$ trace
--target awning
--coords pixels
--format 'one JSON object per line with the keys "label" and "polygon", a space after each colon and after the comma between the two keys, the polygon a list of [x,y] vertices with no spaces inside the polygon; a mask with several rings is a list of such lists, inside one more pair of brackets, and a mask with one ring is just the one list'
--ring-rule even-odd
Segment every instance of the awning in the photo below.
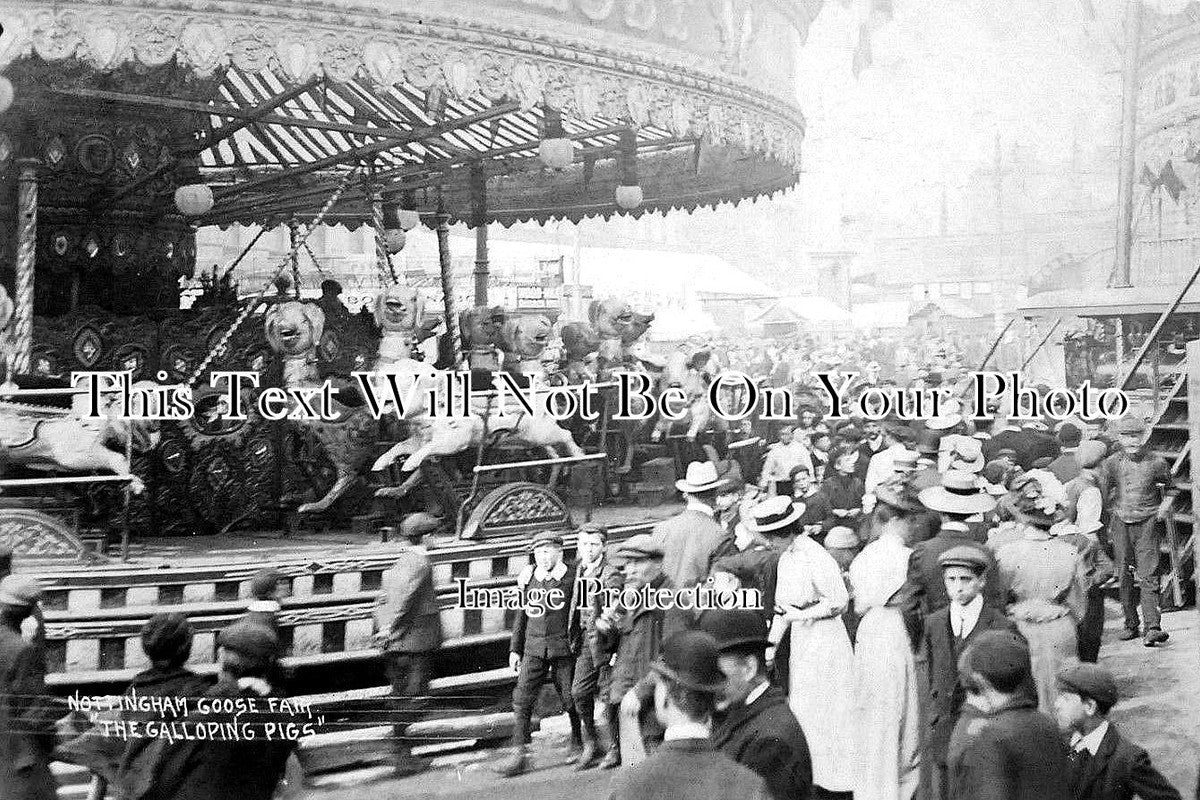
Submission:
{"label": "awning", "polygon": [[[1162,314],[1175,299],[1181,286],[1140,286],[1126,288],[1068,289],[1040,293],[1030,297],[1019,307],[1018,312],[1027,317],[1048,316],[1078,316],[1087,317],[1120,316],[1138,314]],[[1189,291],[1178,311],[1185,313],[1200,313],[1200,287],[1195,286]]]}

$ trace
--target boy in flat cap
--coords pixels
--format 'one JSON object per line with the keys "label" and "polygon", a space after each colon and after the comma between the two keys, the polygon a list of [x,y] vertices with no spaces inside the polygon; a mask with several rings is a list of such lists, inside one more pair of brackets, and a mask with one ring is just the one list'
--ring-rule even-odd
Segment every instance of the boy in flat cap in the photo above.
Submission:
{"label": "boy in flat cap", "polygon": [[655,676],[654,711],[665,730],[663,746],[650,757],[617,776],[613,782],[609,800],[696,800],[700,798],[746,798],[750,800],[767,800],[770,796],[762,778],[715,749],[710,739],[712,719],[718,696],[724,688],[724,676],[719,668],[717,644],[710,635],[699,631],[686,631],[670,637],[663,645],[661,658],[650,665]]}
{"label": "boy in flat cap", "polygon": [[54,740],[55,707],[46,701],[44,653],[40,647],[25,640],[21,632],[22,622],[32,614],[41,596],[41,588],[36,580],[26,575],[7,575],[0,582],[0,797],[27,800],[57,800],[57,786],[49,766]]}
{"label": "boy in flat cap", "polygon": [[397,720],[393,732],[393,763],[397,777],[423,771],[425,764],[411,754],[411,744],[405,737],[406,725],[401,720],[410,719],[418,698],[426,695],[431,677],[433,655],[441,646],[443,639],[437,596],[432,575],[432,565],[427,551],[422,545],[423,535],[436,529],[437,519],[421,513],[407,515],[400,527],[405,540],[392,567],[383,573],[380,593],[374,605],[374,618],[377,641],[384,653],[385,666],[392,689],[391,704]]}
{"label": "boy in flat cap", "polygon": [[1016,626],[1001,610],[986,603],[983,592],[987,581],[991,560],[981,548],[969,545],[959,545],[946,550],[937,559],[950,605],[935,611],[924,619],[924,650],[928,659],[928,721],[926,755],[932,766],[933,797],[945,799],[948,791],[946,780],[948,750],[951,734],[961,714],[966,693],[959,679],[958,662],[961,655],[975,638],[988,631],[999,630],[1016,634]]}
{"label": "boy in flat cap", "polygon": [[[665,609],[653,604],[633,606],[606,609],[597,624],[603,652],[614,653],[609,700],[624,712],[629,709],[634,719],[638,719],[639,704],[636,696],[627,702],[627,695],[650,671],[651,665],[658,656],[664,639],[690,626],[690,613],[675,608]],[[621,543],[614,554],[623,565],[625,590],[633,592],[647,585],[651,595],[676,588],[663,571],[663,553],[650,534],[638,534]],[[610,751],[602,763],[602,768],[613,768],[620,765],[623,756],[620,748]],[[659,736],[651,721],[651,730],[642,732],[643,738],[655,742]],[[633,752],[640,748],[641,743],[627,742],[624,748]]]}
{"label": "boy in flat cap", "polygon": [[541,531],[534,535],[532,546],[534,564],[527,567],[518,578],[518,586],[528,599],[525,607],[516,616],[510,647],[510,667],[519,674],[513,697],[515,722],[512,739],[513,755],[497,769],[505,778],[523,774],[527,767],[526,746],[533,709],[546,679],[552,679],[570,721],[572,756],[578,756],[582,752],[581,726],[571,693],[574,674],[574,661],[568,635],[569,612],[573,602],[573,569],[563,561],[563,537],[558,531]]}
{"label": "boy in flat cap", "polygon": [[959,659],[960,678],[966,690],[966,703],[972,707],[972,714],[960,717],[951,738],[948,757],[949,800],[1072,800],[1067,750],[1053,721],[1037,711],[1036,702],[1027,688],[1031,672],[1029,648],[1018,635],[1005,631],[989,631],[979,635]]}
{"label": "boy in flat cap", "polygon": [[[1168,488],[1172,482],[1171,470],[1166,461],[1147,447],[1148,432],[1145,423],[1136,417],[1127,417],[1118,421],[1116,428],[1121,449],[1104,460],[1099,469],[1101,492],[1111,502],[1110,537],[1113,544],[1117,571],[1120,579],[1119,591],[1125,617],[1124,632],[1119,636],[1123,640],[1135,639],[1144,629],[1144,644],[1150,648],[1170,638],[1161,628],[1158,573],[1162,530],[1158,523],[1168,514]],[[1136,573],[1136,588],[1129,568],[1132,564]],[[1142,619],[1138,617],[1139,593]]]}
{"label": "boy in flat cap", "polygon": [[611,679],[609,656],[601,651],[597,622],[604,611],[604,594],[598,589],[617,590],[623,586],[624,578],[621,570],[612,563],[605,552],[608,529],[588,522],[577,531],[578,566],[575,571],[573,597],[578,599],[569,606],[568,634],[575,661],[572,694],[582,727],[583,737],[583,752],[576,764],[576,770],[584,770],[596,765],[601,753],[594,715],[597,699],[602,697],[610,731],[617,728],[617,707],[608,702]]}
{"label": "boy in flat cap", "polygon": [[1119,700],[1118,688],[1111,672],[1092,664],[1081,663],[1063,668],[1058,675],[1059,693],[1053,707],[1059,727],[1071,740],[1071,780],[1074,800],[1132,800],[1136,797],[1142,800],[1180,800],[1181,795],[1153,766],[1146,751],[1125,739],[1108,719],[1108,712]]}

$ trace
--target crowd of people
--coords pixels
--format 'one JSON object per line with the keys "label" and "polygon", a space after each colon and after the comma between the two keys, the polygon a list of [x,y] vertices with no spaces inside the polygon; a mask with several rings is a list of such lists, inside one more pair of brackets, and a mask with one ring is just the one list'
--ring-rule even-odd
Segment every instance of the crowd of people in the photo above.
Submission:
{"label": "crowd of people", "polygon": [[[1175,494],[1169,465],[1147,445],[1148,426],[1133,415],[1101,428],[1047,419],[1010,420],[953,403],[934,419],[822,420],[819,408],[802,406],[794,422],[780,426],[759,470],[708,447],[710,459],[691,463],[677,485],[687,507],[652,531],[607,547],[603,528],[581,528],[578,564],[564,564],[561,538],[549,533],[533,541],[535,564],[522,584],[572,593],[591,574],[631,587],[757,589],[760,608],[692,610],[612,606],[526,618],[511,650],[518,678],[513,756],[498,768],[508,776],[524,772],[532,699],[551,677],[570,716],[576,769],[625,767],[613,784],[612,797],[658,798],[728,796],[910,800],[1179,798],[1143,750],[1124,739],[1107,714],[1121,699],[1112,673],[1097,664],[1103,642],[1105,593],[1116,587],[1125,619],[1119,638],[1158,648],[1170,639],[1161,624],[1159,558],[1164,523]],[[957,360],[944,354],[919,380],[941,381]],[[604,743],[592,718],[598,704],[608,722]],[[836,353],[809,360],[837,367]]]}

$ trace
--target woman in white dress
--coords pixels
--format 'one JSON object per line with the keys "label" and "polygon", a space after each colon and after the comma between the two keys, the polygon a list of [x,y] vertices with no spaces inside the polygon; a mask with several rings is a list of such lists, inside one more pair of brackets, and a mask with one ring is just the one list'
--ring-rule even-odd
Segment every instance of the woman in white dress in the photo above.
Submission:
{"label": "woman in white dress", "polygon": [[895,517],[882,526],[879,536],[858,555],[849,569],[857,613],[861,614],[855,648],[856,708],[854,715],[856,740],[854,800],[911,800],[916,794],[920,777],[919,700],[914,656],[898,598],[905,584],[911,549],[905,542],[906,525],[904,521]]}
{"label": "woman in white dress", "polygon": [[850,640],[841,615],[850,598],[838,564],[822,546],[801,533],[796,523],[804,512],[803,504],[786,497],[773,497],[753,510],[756,530],[771,530],[774,537],[782,534],[791,540],[778,559],[774,622],[770,634],[771,645],[778,645],[786,634],[789,638],[789,704],[805,733],[812,756],[814,784],[829,792],[851,792],[855,786],[853,758],[854,666]]}

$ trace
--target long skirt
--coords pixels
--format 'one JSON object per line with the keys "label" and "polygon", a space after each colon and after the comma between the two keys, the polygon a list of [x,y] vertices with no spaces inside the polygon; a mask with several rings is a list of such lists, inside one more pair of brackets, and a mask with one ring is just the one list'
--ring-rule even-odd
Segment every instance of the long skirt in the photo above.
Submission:
{"label": "long skirt", "polygon": [[908,635],[900,610],[888,607],[874,607],[866,613],[859,626],[855,653],[856,675],[856,710],[854,715],[857,753],[855,800],[911,800],[916,794],[919,782],[920,720],[916,669]]}
{"label": "long skirt", "polygon": [[814,784],[826,790],[836,792],[852,791],[855,783],[853,759],[846,756],[852,752],[854,740],[854,657],[847,631],[840,616],[803,625],[793,623],[790,627],[789,705],[795,714],[808,742],[812,760]]}
{"label": "long skirt", "polygon": [[1066,660],[1077,658],[1078,644],[1076,625],[1072,616],[1066,615],[1047,622],[1016,621],[1018,629],[1028,642],[1031,656],[1032,676],[1036,686],[1039,711],[1053,716],[1054,701],[1057,695],[1057,674]]}

